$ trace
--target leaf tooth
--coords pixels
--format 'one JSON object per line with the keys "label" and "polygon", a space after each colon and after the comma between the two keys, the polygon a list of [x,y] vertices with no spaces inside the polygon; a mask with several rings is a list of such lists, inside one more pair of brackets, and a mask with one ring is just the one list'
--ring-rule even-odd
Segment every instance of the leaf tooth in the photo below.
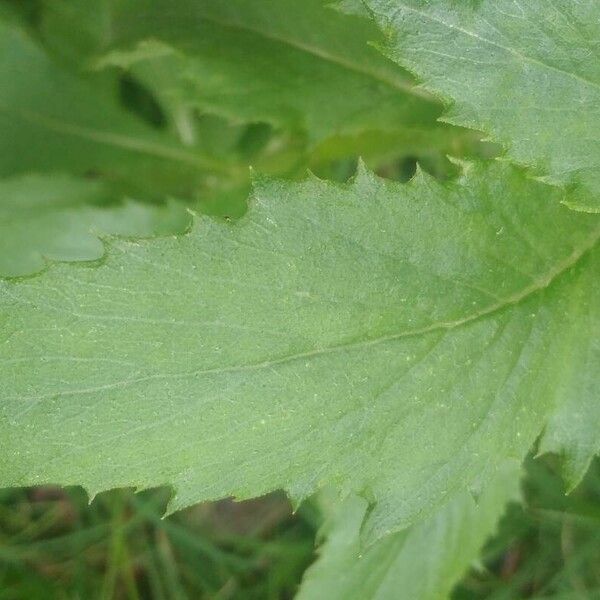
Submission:
{"label": "leaf tooth", "polygon": [[355,173],[351,180],[350,184],[357,186],[369,186],[373,183],[379,180],[376,174],[371,170],[369,168],[361,157],[359,157]]}

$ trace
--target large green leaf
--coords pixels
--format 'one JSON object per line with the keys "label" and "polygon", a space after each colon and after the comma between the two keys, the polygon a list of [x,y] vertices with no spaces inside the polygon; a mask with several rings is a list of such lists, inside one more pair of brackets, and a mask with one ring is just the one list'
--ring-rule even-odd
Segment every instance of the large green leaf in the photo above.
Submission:
{"label": "large green leaf", "polygon": [[132,237],[146,237],[182,233],[189,227],[190,217],[183,208],[173,204],[155,206],[131,201],[114,203],[114,192],[103,183],[64,176],[22,176],[0,181],[0,277],[6,277],[30,275],[43,269],[48,261],[90,261],[100,259],[104,253],[104,246],[98,236],[117,235]]}
{"label": "large green leaf", "polygon": [[511,160],[530,167],[548,181],[565,186],[570,191],[566,201],[575,209],[600,212],[600,84],[600,4],[595,0],[565,0],[561,2],[498,0],[479,0],[475,2],[457,2],[453,0],[364,0],[388,38],[386,54],[419,76],[427,88],[453,103],[444,121],[486,131],[504,145]]}
{"label": "large green leaf", "polygon": [[436,600],[447,598],[452,588],[478,556],[482,545],[495,529],[508,501],[518,500],[518,470],[514,463],[509,463],[499,470],[477,501],[467,492],[458,495],[427,520],[401,532],[389,535],[365,550],[360,544],[360,530],[368,507],[364,499],[351,497],[339,507],[329,499],[327,509],[330,515],[323,532],[328,538],[321,550],[319,560],[306,572],[297,600],[386,600],[398,598],[425,600]]}
{"label": "large green leaf", "polygon": [[469,488],[481,489],[508,457],[522,459],[557,406],[592,404],[598,375],[595,337],[598,327],[599,217],[569,210],[559,203],[560,194],[505,165],[486,168],[470,166],[461,180],[444,186],[420,173],[408,184],[385,182],[362,170],[350,185],[333,185],[314,179],[300,183],[258,182],[250,212],[235,225],[200,218],[186,237],[141,243],[112,240],[103,266],[94,269],[60,264],[34,280],[1,284],[0,375],[2,385],[0,480],[5,486],[51,482],[83,485],[92,493],[115,486],[173,485],[172,509],[228,495],[245,498],[283,487],[298,501],[326,484],[363,495],[373,503],[364,531],[368,541],[424,518]]}

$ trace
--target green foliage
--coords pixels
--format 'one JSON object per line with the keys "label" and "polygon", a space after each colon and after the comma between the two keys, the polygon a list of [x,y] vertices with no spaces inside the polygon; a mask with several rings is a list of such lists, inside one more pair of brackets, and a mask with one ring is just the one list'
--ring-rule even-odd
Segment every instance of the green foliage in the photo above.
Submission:
{"label": "green foliage", "polygon": [[364,0],[389,38],[386,54],[418,75],[428,89],[453,103],[443,121],[487,131],[505,147],[510,159],[529,167],[548,182],[567,187],[567,204],[580,210],[600,212],[600,142],[595,132],[600,129],[599,107],[600,103],[600,5],[594,0],[570,0],[558,3],[536,0],[521,3],[510,0],[462,2],[451,0]]}
{"label": "green foliage", "polygon": [[[387,130],[392,122],[413,128],[436,127],[434,117],[439,115],[440,107],[426,95],[413,88],[410,76],[367,45],[367,41],[378,36],[376,28],[369,21],[343,15],[327,8],[321,0],[308,0],[300,4],[291,0],[271,0],[216,2],[179,1],[175,11],[170,0],[120,0],[102,3],[106,24],[102,37],[107,43],[99,44],[96,52],[119,49],[102,60],[103,64],[114,62],[122,65],[146,59],[159,52],[164,54],[171,47],[178,52],[177,74],[165,92],[203,110],[239,121],[260,121],[304,131],[312,144],[334,133],[346,133],[372,129]],[[58,11],[73,13],[73,9],[60,2],[51,3],[55,16]],[[161,40],[160,48],[142,42],[148,38]]]}
{"label": "green foliage", "polygon": [[162,188],[170,193],[184,192],[183,183],[198,177],[198,171],[206,167],[214,168],[214,164],[180,147],[176,140],[154,130],[119,106],[115,98],[114,81],[109,78],[95,78],[77,77],[55,63],[30,38],[22,28],[10,22],[0,22],[0,70],[2,81],[0,88],[0,171],[1,176],[39,171],[66,172],[81,175],[94,171],[102,173],[108,179],[120,182],[130,191],[145,191],[156,195]]}
{"label": "green foliage", "polygon": [[307,571],[298,600],[361,600],[368,598],[383,600],[396,597],[400,588],[406,598],[434,599],[447,596],[488,537],[494,532],[499,516],[503,513],[507,502],[518,498],[517,486],[518,482],[517,471],[514,464],[507,463],[477,500],[466,492],[449,502],[429,520],[395,534],[388,535],[365,551],[360,545],[360,528],[365,516],[366,501],[355,497],[350,498],[341,506],[330,500],[329,512],[334,512],[326,532],[328,539],[317,562]]}
{"label": "green foliage", "polygon": [[[190,507],[166,519],[161,518],[169,494],[168,490],[153,490],[134,495],[130,490],[114,490],[98,496],[90,506],[79,489],[38,488],[5,490],[0,497],[0,596],[1,600],[78,597],[155,598],[214,598],[270,600],[290,597],[299,584],[302,569],[310,562],[313,551],[313,529],[317,513],[307,504],[294,516],[280,495],[237,504],[226,501]],[[496,532],[485,545],[480,562],[472,568],[451,596],[456,600],[470,600],[526,598],[594,598],[600,588],[599,554],[600,550],[600,466],[596,461],[577,490],[567,496],[550,460],[527,461],[521,504],[511,503]],[[439,543],[429,545],[418,561],[409,562],[416,569],[436,564],[435,557],[446,558],[445,546],[452,543],[451,529],[439,528]],[[335,510],[335,495],[318,499],[325,510]],[[339,548],[342,532],[358,525],[339,522],[340,530],[334,539]],[[395,569],[385,570],[385,564],[375,571],[393,579]],[[346,581],[355,576],[345,563],[342,576]],[[337,532],[328,527],[321,532],[320,538]],[[350,535],[343,547],[351,549],[353,543]],[[340,547],[340,562],[349,560]],[[317,593],[321,588],[310,587],[308,592]],[[459,535],[470,535],[462,528]]]}
{"label": "green foliage", "polygon": [[[309,507],[316,493],[325,524],[321,556],[305,576],[299,598],[398,598],[446,598],[495,530],[509,500],[518,498],[520,466],[530,452],[554,453],[568,491],[579,485],[599,449],[600,253],[598,109],[598,9],[591,0],[569,0],[560,6],[543,2],[415,0],[346,0],[333,8],[324,1],[106,0],[31,0],[26,3],[3,0],[0,6],[0,481],[3,486],[76,485],[95,495],[115,487],[170,488],[168,514],[209,499],[247,499],[283,489],[297,506]],[[288,569],[293,581],[246,592],[275,598],[293,591],[306,558],[306,544]],[[109,565],[101,595],[119,597],[116,571]],[[178,586],[171,577],[159,594],[176,597],[200,588]],[[455,591],[476,598],[472,586],[489,584],[473,573]],[[137,597],[136,576],[122,572],[126,597]],[[124,556],[122,526],[114,521],[115,556]],[[226,594],[216,583],[202,586],[200,594]]]}
{"label": "green foliage", "polygon": [[26,599],[109,598],[145,599],[224,598],[239,600],[272,600],[292,596],[313,552],[313,515],[308,509],[292,516],[289,504],[279,495],[241,505],[229,501],[193,507],[168,519],[161,518],[169,494],[167,490],[154,490],[135,495],[129,490],[117,490],[101,495],[90,506],[80,489],[39,488],[32,490],[5,490],[1,494],[0,531],[0,600]]}
{"label": "green foliage", "polygon": [[[459,491],[483,484],[504,457],[524,456],[555,407],[567,402],[587,402],[588,389],[573,373],[593,371],[593,341],[576,333],[597,331],[598,321],[589,315],[597,304],[598,253],[589,251],[600,235],[598,217],[573,212],[548,198],[546,186],[528,180],[508,166],[471,171],[455,184],[443,186],[421,173],[408,184],[387,183],[362,170],[352,183],[343,187],[314,180],[298,183],[261,182],[254,189],[254,206],[236,226],[200,218],[187,236],[145,244],[111,241],[104,266],[97,269],[56,268],[29,283],[2,283],[3,336],[2,375],[6,379],[2,434],[8,453],[0,468],[3,480],[12,485],[43,483],[82,484],[93,493],[125,484],[146,487],[169,483],[175,488],[172,509],[228,495],[249,497],[282,487],[300,501],[326,483],[369,495],[374,504],[366,526],[370,541],[427,515]],[[521,203],[514,189],[527,189],[528,203]],[[397,398],[405,398],[405,407],[396,416]],[[25,374],[11,379],[6,370]]]}

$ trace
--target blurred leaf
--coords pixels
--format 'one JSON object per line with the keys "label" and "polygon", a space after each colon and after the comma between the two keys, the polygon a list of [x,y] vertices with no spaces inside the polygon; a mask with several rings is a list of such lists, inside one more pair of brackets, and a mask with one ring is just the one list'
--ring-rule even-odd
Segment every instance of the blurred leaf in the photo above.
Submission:
{"label": "blurred leaf", "polygon": [[20,27],[7,21],[0,21],[0,176],[37,171],[62,171],[74,174],[101,173],[105,178],[119,183],[126,189],[159,197],[168,194],[186,194],[206,169],[227,174],[231,168],[223,161],[218,161],[183,148],[177,141],[145,124],[120,107],[115,96],[115,88],[103,78],[99,80],[78,77],[54,64]]}
{"label": "blurred leaf", "polygon": [[103,183],[66,176],[24,176],[0,181],[0,277],[11,277],[29,275],[42,270],[49,261],[90,261],[100,259],[104,253],[104,246],[100,238],[112,235],[138,238],[184,233],[191,225],[191,218],[183,208],[171,203],[164,205],[141,204],[130,200],[122,203],[111,202],[114,193]]}
{"label": "blurred leaf", "polygon": [[46,38],[68,40],[66,30],[79,23],[94,22],[91,45],[98,56],[107,50],[112,50],[99,64],[141,68],[148,62],[150,71],[157,56],[170,61],[171,69],[160,93],[174,103],[187,105],[240,122],[266,122],[276,127],[306,132],[310,145],[333,135],[361,133],[366,130],[401,130],[405,128],[444,131],[451,137],[451,128],[435,122],[441,108],[430,97],[414,87],[410,76],[369,46],[368,42],[381,36],[370,21],[332,11],[324,0],[310,0],[300,3],[289,0],[236,0],[225,3],[215,0],[180,0],[175,7],[169,0],[122,0],[101,3],[102,20],[85,9],[86,1],[46,0]]}

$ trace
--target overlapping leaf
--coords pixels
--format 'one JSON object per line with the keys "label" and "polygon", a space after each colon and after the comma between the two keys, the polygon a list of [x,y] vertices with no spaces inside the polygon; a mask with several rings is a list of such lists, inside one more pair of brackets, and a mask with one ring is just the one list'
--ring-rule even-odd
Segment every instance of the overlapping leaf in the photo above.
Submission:
{"label": "overlapping leaf", "polygon": [[[283,135],[264,134],[263,124],[235,128],[213,117],[196,115],[185,96],[181,70],[188,69],[186,56],[161,42],[144,41],[135,51],[112,55],[111,61],[126,67],[133,76],[155,92],[172,130],[152,128],[119,103],[115,74],[87,74],[67,67],[69,56],[99,56],[102,45],[123,29],[133,36],[164,32],[152,24],[153,7],[140,3],[137,8],[148,12],[144,28],[129,28],[130,4],[102,5],[103,19],[85,3],[47,2],[40,14],[40,35],[47,47],[37,44],[17,21],[4,15],[0,22],[2,53],[0,60],[0,152],[0,177],[31,173],[89,175],[103,183],[103,190],[114,189],[114,200],[121,199],[124,191],[139,199],[177,197],[201,211],[237,217],[244,212],[249,183],[248,162],[263,172],[293,174],[309,163],[320,172],[328,172],[332,160],[364,154],[376,164],[407,154],[431,154],[433,167],[448,150],[457,155],[470,152],[472,139],[463,132],[437,127],[434,117],[439,109],[433,103],[410,94],[405,74],[364,46],[364,30],[372,31],[360,20],[337,41],[328,38],[334,30],[343,30],[344,18],[316,3],[306,13],[309,23],[318,26],[313,34],[327,44],[340,44],[353,52],[357,66],[349,68],[306,51],[295,50],[303,60],[315,61],[344,74],[376,80],[385,72],[396,73],[398,90],[391,85],[386,93],[409,111],[414,109],[424,124],[420,130],[412,120],[397,122],[389,132],[362,132],[356,136],[332,137],[310,157],[305,156],[303,144]],[[68,226],[56,237],[61,202],[49,211],[48,197],[39,186],[31,186],[29,204],[46,205],[43,218],[37,218],[31,209],[20,211],[9,222],[22,224],[5,235],[2,275],[23,275],[39,269],[44,262],[42,255],[56,243],[67,244]],[[320,94],[332,94],[333,82],[316,76],[304,82],[314,96],[310,105],[314,111]],[[90,223],[80,206],[70,217],[82,216],[78,231],[88,231]],[[94,253],[72,242],[80,250],[79,259],[100,253],[100,242],[96,239]],[[23,232],[39,230],[42,222],[49,228],[38,239]],[[336,122],[324,117],[329,133],[336,132]],[[373,101],[366,113],[379,114],[380,106]],[[196,24],[217,29],[211,20],[208,25],[200,18]],[[327,18],[320,22],[318,15],[334,16],[331,27]],[[189,26],[181,28],[184,40],[190,36]],[[16,204],[5,197],[5,212]],[[280,59],[274,52],[269,58],[275,63]],[[370,94],[372,81],[363,92]],[[178,224],[171,233],[182,231]],[[82,200],[88,197],[82,187]],[[103,232],[117,231],[112,226]],[[310,69],[303,76],[312,77]]]}
{"label": "overlapping leaf", "polygon": [[456,2],[452,0],[364,0],[389,39],[385,52],[399,63],[413,71],[423,80],[425,87],[453,103],[443,120],[488,132],[506,147],[509,158],[530,168],[550,182],[564,186],[568,191],[566,203],[580,210],[600,212],[600,44],[600,4],[594,0],[566,0],[562,2],[499,0],[483,0],[475,2]]}
{"label": "overlapping leaf", "polygon": [[[373,503],[364,531],[368,541],[425,518],[469,488],[484,488],[507,458],[522,458],[558,406],[592,405],[597,373],[594,334],[598,329],[598,217],[570,211],[559,203],[560,193],[499,164],[486,169],[471,167],[459,182],[444,186],[420,174],[409,185],[387,183],[362,170],[352,185],[338,186],[314,180],[296,184],[258,182],[251,211],[235,226],[200,218],[188,236],[139,244],[112,240],[105,264],[93,269],[60,265],[32,281],[1,285],[0,376],[2,380],[0,477],[6,486],[49,482],[83,485],[93,493],[109,487],[171,485],[175,491],[172,509],[227,495],[249,497],[282,487],[299,500],[326,484],[365,496]],[[588,373],[588,381],[575,378],[574,373]]]}
{"label": "overlapping leaf", "polygon": [[328,538],[321,550],[319,560],[306,572],[297,600],[386,600],[399,597],[424,600],[447,598],[452,588],[472,562],[476,560],[482,545],[495,529],[499,518],[503,514],[507,502],[518,499],[518,468],[510,462],[499,471],[476,502],[467,492],[458,495],[431,518],[404,531],[387,536],[366,550],[360,543],[360,530],[367,508],[364,499],[352,497],[339,507],[329,499],[329,519],[324,529]]}
{"label": "overlapping leaf", "polygon": [[126,0],[101,4],[104,19],[92,19],[85,1],[76,3],[77,9],[60,1],[49,0],[46,27],[65,31],[65,23],[94,22],[92,41],[85,44],[91,54],[116,48],[102,63],[126,64],[146,58],[155,39],[178,51],[180,62],[175,71],[179,77],[168,85],[166,92],[178,101],[239,122],[264,122],[306,133],[311,145],[335,134],[361,132],[367,130],[451,130],[435,123],[441,107],[426,94],[414,89],[410,75],[367,45],[368,40],[379,37],[376,28],[368,20],[342,15],[331,10],[323,0],[311,0],[301,3],[285,0],[236,1],[224,3],[217,0],[182,0],[175,5],[168,1]]}

